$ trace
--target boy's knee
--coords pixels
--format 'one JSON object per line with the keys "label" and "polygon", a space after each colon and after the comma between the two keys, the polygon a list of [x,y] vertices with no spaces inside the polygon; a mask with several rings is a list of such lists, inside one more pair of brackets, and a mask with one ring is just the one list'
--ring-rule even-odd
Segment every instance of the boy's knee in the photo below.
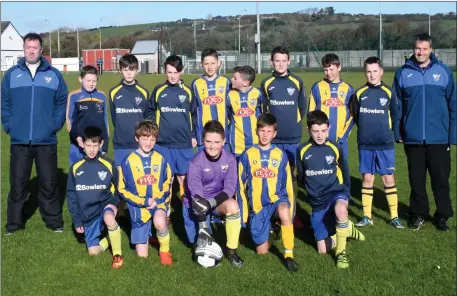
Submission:
{"label": "boy's knee", "polygon": [[89,247],[88,250],[88,255],[91,256],[96,256],[100,254],[101,252],[101,251],[100,247],[96,246],[92,246],[94,247]]}
{"label": "boy's knee", "polygon": [[395,181],[393,173],[392,175],[386,175],[382,176],[382,179],[383,183],[386,187],[390,187],[395,186]]}
{"label": "boy's knee", "polygon": [[153,222],[154,222],[154,226],[156,230],[161,231],[165,230],[167,226],[165,217],[159,217],[155,218]]}
{"label": "boy's knee", "polygon": [[372,185],[374,183],[375,177],[373,174],[363,174],[363,183],[368,183]]}
{"label": "boy's knee", "polygon": [[240,210],[237,202],[233,199],[228,199],[227,202],[226,206],[226,210],[227,214],[234,214],[239,212]]}
{"label": "boy's knee", "polygon": [[290,209],[288,204],[286,203],[280,203],[278,206],[278,214],[282,222],[291,220],[290,213]]}
{"label": "boy's knee", "polygon": [[348,213],[346,204],[342,203],[337,203],[337,204],[335,207],[335,214],[338,220],[344,220],[348,217]]}

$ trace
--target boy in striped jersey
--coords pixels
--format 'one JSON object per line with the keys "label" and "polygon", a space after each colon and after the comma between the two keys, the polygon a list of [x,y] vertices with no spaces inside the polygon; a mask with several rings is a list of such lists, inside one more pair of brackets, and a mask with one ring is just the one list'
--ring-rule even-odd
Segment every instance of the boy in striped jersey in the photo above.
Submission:
{"label": "boy in striped jersey", "polygon": [[228,112],[230,120],[229,127],[229,135],[231,152],[235,154],[237,161],[243,152],[255,144],[258,144],[258,137],[256,133],[256,129],[257,119],[261,113],[262,96],[260,90],[250,85],[255,81],[255,72],[253,68],[249,66],[238,66],[234,68],[234,73],[232,79],[232,89],[229,93],[228,102]]}

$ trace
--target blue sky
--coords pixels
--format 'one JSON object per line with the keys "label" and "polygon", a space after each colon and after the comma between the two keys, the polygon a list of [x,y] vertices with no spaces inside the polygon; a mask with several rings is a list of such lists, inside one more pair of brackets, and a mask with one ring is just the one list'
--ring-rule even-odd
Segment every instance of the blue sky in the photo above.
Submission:
{"label": "blue sky", "polygon": [[[74,28],[78,27],[85,28],[94,28],[100,26],[116,26],[164,21],[172,21],[182,18],[205,18],[209,15],[215,16],[220,15],[256,14],[256,2],[216,2],[211,2],[81,2],[1,2],[1,21],[11,21],[20,34],[25,34],[30,31],[45,32],[64,26]],[[379,14],[380,2],[259,2],[259,13],[279,13],[294,12],[308,8],[321,8],[333,6],[336,12],[374,14]],[[382,2],[382,12],[391,14],[402,13],[428,13],[430,8],[431,14],[439,13],[456,12],[456,2]],[[241,12],[244,8],[247,12]]]}

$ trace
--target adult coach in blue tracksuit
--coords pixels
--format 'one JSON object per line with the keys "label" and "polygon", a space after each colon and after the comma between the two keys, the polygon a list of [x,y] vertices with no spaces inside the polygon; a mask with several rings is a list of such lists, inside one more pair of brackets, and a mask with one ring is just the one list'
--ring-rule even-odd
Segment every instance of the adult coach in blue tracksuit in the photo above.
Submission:
{"label": "adult coach in blue tracksuit", "polygon": [[18,64],[9,69],[4,76],[1,85],[1,119],[4,130],[10,137],[11,142],[10,151],[10,191],[8,197],[6,230],[9,235],[25,227],[22,215],[24,205],[28,194],[27,189],[34,159],[38,178],[38,202],[41,215],[47,227],[56,232],[61,232],[63,228],[62,209],[59,202],[58,193],[57,166],[57,139],[56,134],[62,127],[65,121],[65,115],[68,92],[67,86],[60,72],[49,64],[41,55],[43,49],[41,37],[35,33],[29,33],[24,38],[24,58],[19,59]]}
{"label": "adult coach in blue tracksuit", "polygon": [[449,185],[450,169],[450,145],[456,145],[456,84],[450,69],[437,59],[432,52],[432,38],[426,33],[415,35],[414,54],[396,73],[393,85],[393,90],[399,100],[400,109],[402,116],[400,130],[400,135],[396,135],[396,141],[403,141],[408,164],[409,178],[411,188],[410,203],[411,217],[409,227],[417,231],[424,224],[424,217],[429,215],[429,206],[426,191],[426,172],[429,171],[431,183],[437,209],[434,216],[437,228],[443,231],[449,231],[447,223],[448,218],[453,216]]}

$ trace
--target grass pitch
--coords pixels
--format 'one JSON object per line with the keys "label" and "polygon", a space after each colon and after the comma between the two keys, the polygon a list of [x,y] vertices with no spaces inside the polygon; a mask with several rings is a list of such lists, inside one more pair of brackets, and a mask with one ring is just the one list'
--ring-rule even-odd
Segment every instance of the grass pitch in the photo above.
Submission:
{"label": "grass pitch", "polygon": [[[348,270],[337,270],[332,255],[319,255],[315,250],[312,231],[309,224],[310,207],[299,200],[298,214],[306,223],[305,229],[295,229],[295,257],[300,266],[300,271],[292,275],[286,271],[281,262],[282,242],[274,240],[271,253],[266,256],[257,256],[247,231],[242,231],[239,253],[246,265],[241,269],[234,268],[225,259],[220,267],[215,269],[204,269],[192,261],[190,250],[185,244],[185,234],[176,195],[172,204],[176,209],[171,216],[171,248],[175,264],[170,268],[161,266],[157,252],[151,247],[149,259],[139,259],[129,244],[128,223],[120,217],[119,222],[123,227],[122,244],[125,261],[124,267],[118,271],[111,268],[111,254],[106,252],[97,257],[88,257],[84,243],[77,240],[71,228],[71,219],[65,202],[63,206],[64,211],[65,231],[59,234],[46,230],[37,209],[36,194],[38,181],[33,169],[30,189],[31,193],[26,208],[26,215],[30,217],[26,224],[26,229],[11,236],[2,235],[2,273],[1,286],[3,295],[139,295],[147,293],[160,295],[277,295],[456,295],[456,228],[455,218],[450,220],[451,232],[443,233],[436,231],[429,221],[418,233],[408,229],[397,230],[388,225],[389,213],[380,178],[376,178],[373,211],[374,226],[361,229],[367,237],[366,242],[350,241],[348,247],[350,266]],[[350,136],[349,161],[352,185],[349,213],[352,220],[358,220],[362,214],[356,135],[355,129]],[[406,161],[402,145],[396,145],[397,155],[396,176],[399,198],[399,215],[406,225],[409,200],[409,186]],[[2,210],[1,225],[3,233],[6,222],[6,207],[9,188],[9,137],[2,131],[1,171],[2,183]],[[64,128],[59,133],[58,151],[60,196],[64,201],[68,164],[69,135]],[[105,73],[100,77],[98,89],[106,92],[122,78],[119,74]],[[155,85],[165,81],[165,75],[140,75],[137,80],[151,91]],[[356,88],[364,83],[363,73],[343,73],[342,78]],[[308,94],[313,83],[323,76],[319,73],[301,73]],[[64,75],[70,91],[79,88],[77,74]],[[455,212],[456,174],[454,169],[450,176],[452,198]],[[428,178],[427,184],[432,215],[435,207]],[[218,229],[217,236],[221,245],[225,244],[225,235],[223,229]],[[385,73],[384,80],[389,86],[392,82],[393,73]],[[455,150],[452,146],[452,168],[456,167]],[[196,75],[184,75],[185,82],[189,84]],[[257,76],[254,86],[258,86],[266,74]],[[298,198],[303,198],[303,192],[299,191]],[[109,157],[113,155],[111,143]]]}

